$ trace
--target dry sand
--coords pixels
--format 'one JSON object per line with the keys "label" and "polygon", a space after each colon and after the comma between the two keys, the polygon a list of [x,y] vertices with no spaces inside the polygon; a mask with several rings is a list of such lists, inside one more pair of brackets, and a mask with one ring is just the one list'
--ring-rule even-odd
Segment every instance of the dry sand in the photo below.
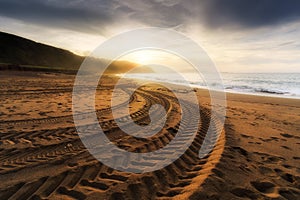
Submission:
{"label": "dry sand", "polygon": [[[209,100],[206,91],[197,90],[201,107],[201,122],[196,136],[190,148],[177,160],[172,164],[160,170],[142,174],[132,174],[118,171],[108,167],[93,158],[85,148],[78,137],[73,121],[71,105],[71,99],[74,76],[61,74],[32,72],[7,72],[1,71],[0,80],[0,161],[0,199],[187,199],[300,199],[300,100],[233,94],[228,94],[227,99],[228,106],[225,127],[213,151],[203,159],[198,159],[198,152],[206,132],[208,123],[210,119]],[[133,119],[139,124],[145,124],[149,123],[147,108],[154,103],[160,103],[169,110],[167,124],[158,134],[147,140],[143,140],[129,136],[120,131],[113,122],[111,113],[109,108],[112,89],[116,80],[111,77],[105,77],[101,83],[102,87],[98,91],[96,107],[100,123],[108,137],[121,148],[134,152],[149,152],[165,146],[175,136],[180,120],[179,103],[170,97],[171,93],[154,84],[141,88],[132,98],[130,104]],[[125,91],[119,91],[118,106],[124,106],[127,97]],[[218,119],[213,116],[212,120],[214,124],[218,124]]]}

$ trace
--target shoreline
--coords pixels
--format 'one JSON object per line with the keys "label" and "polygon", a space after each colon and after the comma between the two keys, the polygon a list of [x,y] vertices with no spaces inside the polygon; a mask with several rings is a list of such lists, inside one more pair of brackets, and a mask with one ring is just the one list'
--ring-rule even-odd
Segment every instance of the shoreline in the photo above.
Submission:
{"label": "shoreline", "polygon": [[[233,91],[228,89],[224,89],[224,92],[227,93],[240,94],[249,95],[253,95],[257,96],[281,98],[294,99],[299,99],[300,101],[300,96],[290,95],[279,94],[275,94],[271,92],[249,92],[237,91]],[[207,88],[208,87],[191,84],[188,85],[170,81],[164,81],[153,79],[147,78],[129,77],[125,77],[128,79],[134,79],[148,81],[160,82],[163,83],[172,84],[189,87],[203,89],[209,89]],[[125,75],[119,74],[114,75],[118,77],[122,77]],[[214,90],[217,91],[221,91],[219,90]]]}
{"label": "shoreline", "polygon": [[[265,95],[257,93],[236,92],[231,91],[224,91],[226,95],[242,95],[258,97],[267,98],[275,98],[284,99],[299,100],[300,102],[300,97],[286,96],[274,95],[270,94],[270,95],[267,94]],[[204,87],[201,86],[195,87],[195,85],[188,86],[184,84],[169,82],[164,82],[156,80],[145,79],[139,78],[126,78],[126,79],[134,81],[152,81],[156,83],[160,83],[167,84],[176,85],[182,87],[188,87],[194,89],[204,90],[208,91],[208,89]],[[220,90],[219,90],[215,90],[213,91],[220,92]],[[119,75],[115,75],[113,76],[120,77]]]}

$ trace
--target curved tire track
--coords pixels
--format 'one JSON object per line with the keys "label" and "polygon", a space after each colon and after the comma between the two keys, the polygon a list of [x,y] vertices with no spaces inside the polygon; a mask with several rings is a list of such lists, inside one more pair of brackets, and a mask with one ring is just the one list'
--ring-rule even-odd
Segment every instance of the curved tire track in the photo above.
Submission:
{"label": "curved tire track", "polygon": [[[81,143],[78,137],[68,138],[57,144],[28,148],[21,153],[17,149],[1,150],[1,174],[9,175],[30,167],[33,169],[42,163],[51,165],[51,161],[56,162],[62,159],[62,163],[66,162],[68,165],[63,172],[40,177],[32,181],[22,182],[16,184],[8,188],[4,188],[0,189],[0,195],[6,199],[55,199],[62,196],[77,199],[86,199],[90,195],[95,195],[101,197],[115,199],[150,199],[154,197],[157,199],[179,199],[192,195],[194,190],[200,186],[201,183],[206,177],[202,175],[209,175],[214,166],[218,161],[223,151],[225,141],[224,132],[219,139],[212,153],[202,159],[198,159],[198,152],[200,148],[207,131],[211,117],[213,126],[218,126],[218,116],[211,116],[210,112],[207,108],[201,107],[201,121],[195,138],[191,145],[182,156],[173,163],[162,169],[149,173],[137,175],[117,171],[101,164],[88,155],[87,151]],[[155,103],[159,103],[163,105],[169,113],[179,108],[172,97],[158,92],[142,90],[137,92],[145,99],[145,105],[141,110],[117,120],[125,120],[131,117],[137,124],[142,123],[148,118],[148,111],[150,106]],[[187,128],[195,123],[192,115],[190,118],[177,121],[176,125],[158,135],[151,142],[139,141],[140,145],[131,150],[136,152],[151,151],[166,145],[173,139],[181,122]],[[99,124],[112,135],[120,131],[113,120],[109,120]],[[161,162],[163,158],[158,157],[154,160],[143,160],[139,161],[139,165],[151,165],[156,162]],[[186,104],[186,109],[188,113],[197,108],[196,105]],[[169,152],[179,147],[181,142],[170,147]],[[67,131],[76,131],[71,127],[62,130]],[[87,131],[94,126],[88,125],[84,127]],[[74,165],[70,165],[69,159],[76,161]],[[45,131],[40,134],[36,134],[36,138],[42,134],[45,137]],[[114,138],[115,141],[125,136],[121,134],[120,138]],[[119,145],[126,145],[126,141]],[[26,135],[29,139],[32,135]],[[186,139],[182,138],[182,143]],[[186,137],[191,136],[188,133]],[[126,162],[123,158],[121,161]]]}

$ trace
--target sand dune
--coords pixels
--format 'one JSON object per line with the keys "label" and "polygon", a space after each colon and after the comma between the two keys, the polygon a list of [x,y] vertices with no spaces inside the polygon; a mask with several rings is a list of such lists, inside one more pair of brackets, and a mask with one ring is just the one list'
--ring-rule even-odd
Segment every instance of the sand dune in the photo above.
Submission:
{"label": "sand dune", "polygon": [[[80,139],[74,126],[71,105],[71,98],[74,76],[54,73],[22,72],[3,72],[0,76],[0,120],[0,195],[1,199],[299,199],[300,195],[300,108],[298,100],[228,94],[228,107],[225,127],[213,151],[203,159],[198,159],[198,152],[205,136],[211,118],[214,126],[218,125],[218,117],[211,115],[207,91],[197,90],[201,111],[201,120],[194,140],[186,152],[173,163],[162,169],[142,174],[134,174],[115,170],[97,161],[86,149]],[[130,115],[137,124],[144,125],[149,123],[148,109],[152,104],[159,103],[169,111],[166,126],[156,135],[148,139],[141,139],[124,134],[114,122],[110,108],[110,95],[116,81],[114,77],[106,76],[102,81],[102,85],[97,92],[96,111],[100,124],[109,139],[119,147],[132,152],[151,152],[166,145],[174,138],[180,123],[194,123],[192,114],[187,121],[180,121],[180,107],[171,94],[156,84],[148,85],[138,90],[130,99]],[[126,91],[118,91],[120,96],[116,108],[125,106]],[[147,166],[154,164],[143,159],[139,164]],[[195,105],[189,104],[186,109],[187,111],[195,109]],[[83,127],[88,131],[93,125],[87,125]],[[180,147],[171,146],[170,152]],[[129,81],[128,87],[135,84],[134,81]],[[120,121],[129,116],[119,116]],[[193,91],[180,89],[187,93]],[[162,162],[159,157],[156,162]]]}

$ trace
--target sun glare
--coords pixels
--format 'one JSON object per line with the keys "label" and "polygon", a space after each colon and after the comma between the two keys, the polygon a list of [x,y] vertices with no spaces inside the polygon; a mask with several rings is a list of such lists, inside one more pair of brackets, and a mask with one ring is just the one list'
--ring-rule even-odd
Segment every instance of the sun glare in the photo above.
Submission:
{"label": "sun glare", "polygon": [[155,71],[164,71],[162,67],[159,66],[163,66],[168,67],[174,70],[180,70],[178,71],[189,69],[191,68],[190,64],[181,58],[169,52],[158,50],[151,50],[147,49],[149,50],[141,50],[132,52],[125,55],[119,58],[118,60],[125,60],[139,64],[141,66],[151,66],[151,68]]}
{"label": "sun glare", "polygon": [[125,56],[124,58],[142,65],[151,64],[157,59],[157,56],[153,54],[155,53],[148,50],[142,50],[140,51],[136,51]]}
{"label": "sun glare", "polygon": [[137,54],[134,56],[136,61],[141,64],[148,64],[150,61],[151,63],[152,57],[150,54],[144,53],[143,52],[138,54]]}

